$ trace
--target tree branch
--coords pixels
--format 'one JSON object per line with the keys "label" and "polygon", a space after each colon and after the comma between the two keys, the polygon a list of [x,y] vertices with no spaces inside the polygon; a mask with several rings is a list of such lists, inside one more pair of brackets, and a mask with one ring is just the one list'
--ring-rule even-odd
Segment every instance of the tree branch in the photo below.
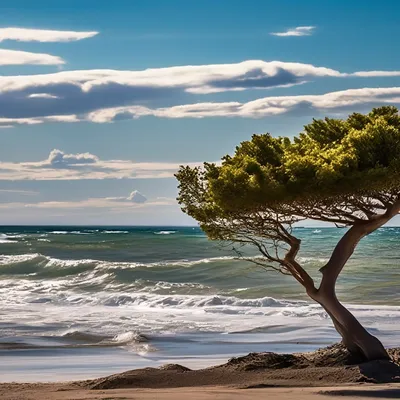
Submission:
{"label": "tree branch", "polygon": [[400,197],[398,197],[396,201],[389,206],[384,214],[376,215],[367,220],[354,224],[346,233],[338,243],[333,252],[330,259],[326,265],[319,270],[323,276],[319,290],[324,291],[335,291],[334,287],[338,277],[344,266],[353,253],[359,241],[363,238],[385,224],[400,212]]}

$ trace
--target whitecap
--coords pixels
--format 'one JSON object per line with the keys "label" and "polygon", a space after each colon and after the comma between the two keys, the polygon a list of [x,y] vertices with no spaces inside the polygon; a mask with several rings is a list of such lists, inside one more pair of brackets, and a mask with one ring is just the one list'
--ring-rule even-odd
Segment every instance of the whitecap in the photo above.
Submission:
{"label": "whitecap", "polygon": [[11,236],[9,236],[4,234],[0,234],[0,244],[8,244],[17,243],[17,241],[13,240],[12,241],[13,237]]}

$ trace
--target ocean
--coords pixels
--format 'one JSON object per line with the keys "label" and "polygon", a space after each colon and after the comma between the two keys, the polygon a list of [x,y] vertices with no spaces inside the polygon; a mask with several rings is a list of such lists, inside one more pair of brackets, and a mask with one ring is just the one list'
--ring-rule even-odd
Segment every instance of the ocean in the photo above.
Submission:
{"label": "ocean", "polygon": [[[194,369],[226,361],[231,357],[259,351],[291,352],[308,351],[337,342],[339,337],[326,313],[317,305],[309,300],[300,286],[291,277],[264,270],[250,262],[238,260],[230,246],[209,241],[198,227],[162,227],[2,226],[0,233],[0,381],[48,381],[97,377],[132,369],[178,362]],[[371,332],[379,337],[387,347],[400,344],[400,273],[400,228],[385,227],[363,239],[339,279],[337,292],[339,297]],[[295,234],[303,240],[299,260],[317,281],[320,277],[318,271],[345,230],[334,228],[296,228]]]}

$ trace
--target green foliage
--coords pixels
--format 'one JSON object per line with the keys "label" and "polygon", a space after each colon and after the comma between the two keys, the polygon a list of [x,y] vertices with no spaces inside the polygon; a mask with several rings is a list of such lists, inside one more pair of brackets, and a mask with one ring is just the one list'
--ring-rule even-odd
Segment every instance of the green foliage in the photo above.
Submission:
{"label": "green foliage", "polygon": [[[219,218],[248,215],[260,211],[267,212],[272,210],[277,213],[289,213],[296,209],[296,213],[301,215],[301,209],[309,209],[311,204],[317,204],[319,208],[340,207],[346,199],[369,196],[400,189],[400,118],[395,107],[387,107],[374,108],[368,115],[354,113],[345,120],[333,119],[316,120],[304,127],[304,131],[292,140],[280,137],[274,138],[270,134],[254,135],[251,140],[240,143],[233,156],[224,156],[220,165],[205,164],[204,168],[194,168],[182,167],[176,176],[179,182],[179,201],[184,211],[196,219],[206,227]],[[307,218],[314,217],[307,211]]]}

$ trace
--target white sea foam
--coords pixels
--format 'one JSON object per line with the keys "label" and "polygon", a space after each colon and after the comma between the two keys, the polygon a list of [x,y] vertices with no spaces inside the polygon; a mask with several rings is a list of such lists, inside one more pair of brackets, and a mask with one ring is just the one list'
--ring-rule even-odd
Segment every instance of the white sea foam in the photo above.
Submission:
{"label": "white sea foam", "polygon": [[154,234],[159,235],[167,235],[174,234],[177,232],[175,231],[157,231],[159,232],[154,232]]}
{"label": "white sea foam", "polygon": [[[24,262],[32,262],[42,267],[53,268],[59,268],[89,265],[98,270],[108,270],[112,271],[116,270],[133,269],[160,268],[178,267],[187,268],[193,267],[204,264],[217,263],[226,263],[245,262],[233,256],[228,256],[212,257],[195,260],[188,260],[186,259],[145,263],[135,262],[115,262],[92,259],[70,259],[64,260],[47,256],[37,253],[30,254],[14,255],[0,255],[0,265],[7,265],[18,264]],[[328,259],[316,257],[299,257],[299,262],[305,265],[312,264],[320,265],[326,263]],[[47,243],[50,239],[37,239]],[[261,258],[257,256],[253,259]]]}
{"label": "white sea foam", "polygon": [[89,263],[94,265],[98,269],[112,270],[117,269],[131,269],[140,268],[163,267],[178,267],[189,267],[201,264],[206,264],[214,262],[231,262],[237,260],[237,257],[226,256],[218,257],[213,257],[196,260],[189,260],[185,259],[172,261],[164,261],[149,263],[127,262],[113,262],[91,259],[77,259],[63,260],[36,253],[31,254],[13,255],[0,255],[0,266],[6,264],[14,264],[33,260],[49,267],[70,267]]}
{"label": "white sea foam", "polygon": [[327,263],[329,260],[327,258],[315,257],[299,257],[298,259],[300,263],[304,264]]}
{"label": "white sea foam", "polygon": [[0,266],[2,265],[6,265],[10,264],[19,263],[32,260],[42,256],[38,253],[32,253],[32,254],[12,255],[0,255]]}
{"label": "white sea foam", "polygon": [[13,239],[13,237],[5,234],[0,234],[0,244],[4,244],[17,243],[17,241],[11,240],[9,239]]}
{"label": "white sea foam", "polygon": [[[18,327],[22,320],[24,326],[31,326],[41,332],[53,329],[52,326],[80,326],[89,333],[111,337],[113,342],[122,345],[141,341],[135,332],[147,333],[222,332],[245,332],[265,327],[266,331],[262,337],[263,341],[312,341],[329,343],[338,339],[331,322],[322,308],[314,303],[290,301],[267,297],[255,299],[241,299],[231,296],[201,296],[157,295],[150,293],[121,293],[117,295],[104,291],[85,295],[65,289],[62,282],[40,289],[34,287],[35,281],[20,282],[18,287],[2,281],[0,288],[0,303],[4,308],[2,312],[3,324]],[[359,306],[349,305],[350,310],[375,334],[382,338],[386,345],[396,345],[400,337],[400,307],[380,306]],[[28,292],[32,298],[46,300],[46,313],[43,312],[43,302],[27,302]],[[259,336],[252,337],[246,336],[245,341],[260,340]],[[270,327],[285,327],[278,331]],[[18,314],[18,322],[14,317]]]}
{"label": "white sea foam", "polygon": [[149,340],[146,336],[134,331],[129,331],[127,332],[119,333],[112,338],[112,341],[119,344],[123,344],[135,342],[136,343],[146,342]]}

